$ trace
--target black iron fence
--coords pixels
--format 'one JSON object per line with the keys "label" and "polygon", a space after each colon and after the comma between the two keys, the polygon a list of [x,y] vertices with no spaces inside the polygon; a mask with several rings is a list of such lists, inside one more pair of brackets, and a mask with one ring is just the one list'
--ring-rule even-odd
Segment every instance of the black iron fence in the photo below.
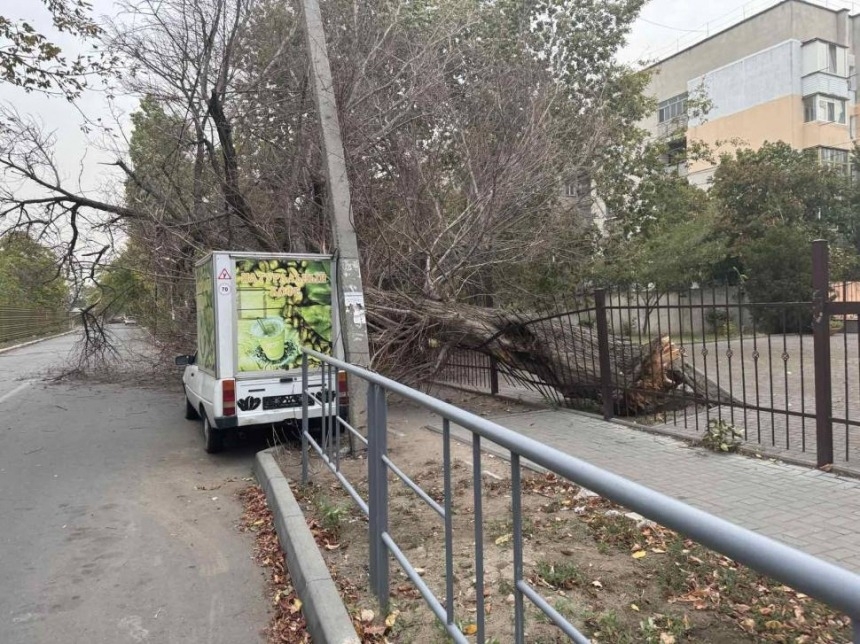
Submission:
{"label": "black iron fence", "polygon": [[814,295],[809,301],[787,302],[751,301],[741,285],[698,288],[668,294],[644,288],[613,288],[576,296],[556,305],[556,313],[524,316],[517,323],[540,337],[546,351],[539,370],[529,356],[497,361],[491,341],[480,351],[456,351],[440,374],[443,381],[492,393],[536,392],[553,403],[596,411],[608,419],[620,416],[653,429],[692,438],[735,431],[745,446],[773,455],[814,464],[860,468],[860,346],[857,325],[860,302],[848,301],[855,291],[849,284],[830,283],[826,242],[814,242]]}

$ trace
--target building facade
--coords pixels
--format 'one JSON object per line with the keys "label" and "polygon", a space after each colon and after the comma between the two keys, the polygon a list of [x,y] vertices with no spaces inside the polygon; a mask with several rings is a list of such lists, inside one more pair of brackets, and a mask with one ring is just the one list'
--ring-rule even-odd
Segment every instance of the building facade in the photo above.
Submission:
{"label": "building facade", "polygon": [[693,142],[703,142],[718,154],[742,147],[758,148],[765,142],[783,141],[798,149],[814,149],[822,162],[849,172],[858,114],[855,44],[860,48],[860,15],[852,16],[849,11],[823,7],[804,0],[786,0],[655,64],[648,92],[658,101],[658,110],[642,124],[656,137],[668,142],[667,164],[676,166],[695,185],[707,187],[716,167],[707,160],[687,160],[686,151]]}

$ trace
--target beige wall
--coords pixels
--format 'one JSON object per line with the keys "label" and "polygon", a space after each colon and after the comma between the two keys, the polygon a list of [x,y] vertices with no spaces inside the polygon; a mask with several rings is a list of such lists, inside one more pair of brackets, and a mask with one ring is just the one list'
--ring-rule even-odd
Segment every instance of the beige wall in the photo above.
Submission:
{"label": "beige wall", "polygon": [[803,145],[798,147],[808,148],[820,146],[834,148],[851,149],[852,145],[848,125],[835,124],[831,123],[812,122],[803,124]]}
{"label": "beige wall", "polygon": [[[732,153],[736,148],[748,147],[756,149],[767,141],[784,141],[796,147],[802,147],[803,128],[802,117],[802,99],[798,96],[786,96],[722,118],[709,121],[699,126],[690,128],[687,133],[687,141],[700,141],[709,145],[716,153],[717,159],[721,153]],[[712,166],[705,160],[691,164],[690,173],[700,172]]]}
{"label": "beige wall", "polygon": [[[815,122],[803,123],[802,97],[796,95],[783,97],[725,117],[707,122],[699,126],[690,128],[687,133],[687,141],[700,141],[708,144],[716,153],[717,159],[721,153],[730,153],[739,148],[747,147],[756,149],[766,142],[783,141],[798,149],[820,146],[848,149],[852,148],[847,125]],[[708,161],[698,161],[690,165],[690,174],[702,172],[712,167]]]}

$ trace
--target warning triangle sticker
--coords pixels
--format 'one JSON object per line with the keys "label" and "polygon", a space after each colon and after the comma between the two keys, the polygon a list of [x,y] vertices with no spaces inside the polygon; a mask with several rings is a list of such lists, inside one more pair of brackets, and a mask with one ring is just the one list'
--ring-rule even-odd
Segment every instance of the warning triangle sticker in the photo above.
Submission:
{"label": "warning triangle sticker", "polygon": [[230,274],[226,268],[224,268],[220,273],[218,276],[218,280],[228,280],[232,279]]}

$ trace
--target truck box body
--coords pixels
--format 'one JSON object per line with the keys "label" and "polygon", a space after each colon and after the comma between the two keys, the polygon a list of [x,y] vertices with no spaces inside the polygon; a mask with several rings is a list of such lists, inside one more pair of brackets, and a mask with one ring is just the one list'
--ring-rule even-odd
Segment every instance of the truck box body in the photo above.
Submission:
{"label": "truck box body", "polygon": [[[301,419],[301,347],[308,347],[325,354],[342,357],[337,316],[335,272],[332,257],[320,255],[220,252],[211,253],[197,263],[195,270],[195,289],[197,316],[197,355],[183,376],[188,403],[217,430]],[[310,417],[316,419],[324,414],[336,414],[335,402],[337,383],[331,381],[325,388],[320,369],[309,374]]]}

